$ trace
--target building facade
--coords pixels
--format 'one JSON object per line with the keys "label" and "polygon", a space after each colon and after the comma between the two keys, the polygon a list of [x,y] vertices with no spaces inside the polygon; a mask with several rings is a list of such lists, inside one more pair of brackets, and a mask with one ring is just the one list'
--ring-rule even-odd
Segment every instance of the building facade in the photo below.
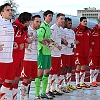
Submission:
{"label": "building facade", "polygon": [[77,16],[80,17],[86,17],[90,19],[96,19],[96,20],[100,19],[100,10],[98,10],[94,7],[92,8],[88,7],[90,8],[84,8],[84,10],[77,10]]}

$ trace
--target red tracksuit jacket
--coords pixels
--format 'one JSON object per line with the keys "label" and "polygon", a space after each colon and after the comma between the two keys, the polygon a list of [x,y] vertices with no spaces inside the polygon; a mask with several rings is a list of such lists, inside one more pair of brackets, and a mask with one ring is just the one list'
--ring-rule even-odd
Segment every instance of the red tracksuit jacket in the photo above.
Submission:
{"label": "red tracksuit jacket", "polygon": [[[15,41],[18,45],[18,48],[16,49],[14,49],[14,53],[21,53],[21,54],[24,58],[24,54],[25,48],[26,39],[28,36],[28,28],[23,26],[19,20],[17,19],[13,22],[14,32],[15,30],[14,39],[14,43]],[[20,44],[22,44],[23,42],[24,46],[23,50],[20,50]],[[18,56],[20,56],[19,54]]]}
{"label": "red tracksuit jacket", "polygon": [[79,23],[78,27],[73,29],[75,33],[76,40],[80,41],[79,42],[79,44],[76,44],[76,49],[74,53],[75,56],[80,56],[85,57],[89,56],[89,54],[91,46],[92,38],[91,29],[87,28],[89,27],[83,26],[80,24]]}
{"label": "red tracksuit jacket", "polygon": [[93,29],[92,36],[93,37],[92,40],[94,43],[94,45],[92,45],[92,52],[90,52],[89,56],[100,56],[100,27],[99,29],[97,24]]}

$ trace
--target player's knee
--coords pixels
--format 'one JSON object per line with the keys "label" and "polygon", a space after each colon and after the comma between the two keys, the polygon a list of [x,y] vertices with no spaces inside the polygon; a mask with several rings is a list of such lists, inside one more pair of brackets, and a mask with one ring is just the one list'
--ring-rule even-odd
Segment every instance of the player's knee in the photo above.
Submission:
{"label": "player's knee", "polygon": [[80,71],[81,70],[81,66],[79,65],[77,65],[76,70]]}
{"label": "player's knee", "polygon": [[41,79],[43,77],[44,76],[42,75],[44,74],[40,75],[37,77]]}
{"label": "player's knee", "polygon": [[47,71],[46,76],[49,76],[50,72],[48,72]]}
{"label": "player's knee", "polygon": [[49,72],[48,72],[44,74],[44,76],[49,77]]}

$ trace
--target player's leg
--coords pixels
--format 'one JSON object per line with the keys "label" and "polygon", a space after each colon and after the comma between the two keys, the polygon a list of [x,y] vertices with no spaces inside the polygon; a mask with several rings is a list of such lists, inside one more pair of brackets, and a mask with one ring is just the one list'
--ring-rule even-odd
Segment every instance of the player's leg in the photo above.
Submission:
{"label": "player's leg", "polygon": [[85,72],[86,68],[89,64],[89,60],[88,57],[83,57],[83,60],[80,73],[80,86],[83,87],[89,88],[91,86],[88,85],[84,82],[85,78]]}
{"label": "player's leg", "polygon": [[2,82],[3,83],[0,90],[1,94],[0,92],[0,100],[5,100],[3,99],[12,100],[12,84],[14,77],[14,68],[12,63],[7,64],[3,63],[1,64],[0,62],[0,71],[3,71],[1,72],[0,73],[0,80],[1,78],[0,82]]}
{"label": "player's leg", "polygon": [[43,73],[44,71],[43,66],[44,62],[42,50],[40,50],[38,56],[37,63],[38,61],[38,66],[37,77],[35,79],[35,99],[40,99],[41,98],[40,95],[40,79],[42,79]]}
{"label": "player's leg", "polygon": [[80,66],[81,57],[77,56],[75,58],[76,69],[75,74],[76,83],[76,87],[77,89],[81,89],[80,84],[80,74],[81,64]]}
{"label": "player's leg", "polygon": [[26,100],[29,98],[28,93],[28,88],[31,82],[31,76],[32,68],[33,66],[34,68],[33,63],[32,61],[23,61],[23,66],[21,67],[23,67],[21,72],[21,76],[23,79],[22,84],[21,82],[20,93],[20,99],[23,100],[25,99]]}
{"label": "player's leg", "polygon": [[97,64],[97,57],[90,57],[90,63],[89,61],[90,71],[90,86],[93,86],[94,87],[98,85],[93,82],[93,81],[95,69],[95,67]]}
{"label": "player's leg", "polygon": [[43,55],[44,62],[43,63],[43,67],[44,71],[42,79],[42,90],[41,97],[43,98],[52,99],[54,97],[50,95],[51,94],[46,93],[46,91],[48,83],[48,79],[50,71],[51,65],[51,55]]}
{"label": "player's leg", "polygon": [[15,72],[15,76],[13,88],[13,94],[12,92],[13,98],[15,100],[17,100],[18,86],[20,79],[22,67],[23,58],[22,60],[23,56],[22,58],[22,52],[18,52],[20,53],[14,53],[13,56],[14,61],[13,61]]}

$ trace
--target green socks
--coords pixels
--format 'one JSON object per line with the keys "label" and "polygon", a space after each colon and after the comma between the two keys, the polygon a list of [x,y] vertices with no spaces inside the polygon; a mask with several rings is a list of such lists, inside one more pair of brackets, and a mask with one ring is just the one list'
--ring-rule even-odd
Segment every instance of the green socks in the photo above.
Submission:
{"label": "green socks", "polygon": [[47,75],[43,75],[42,80],[42,94],[46,94],[46,90],[48,83],[48,76]]}
{"label": "green socks", "polygon": [[35,78],[35,95],[36,97],[39,96],[40,88],[40,78]]}
{"label": "green socks", "polygon": [[[42,94],[46,94],[46,90],[48,83],[48,76],[44,75],[43,74],[42,81]],[[40,95],[39,93],[40,91],[40,78],[35,78],[35,95],[36,97]]]}

